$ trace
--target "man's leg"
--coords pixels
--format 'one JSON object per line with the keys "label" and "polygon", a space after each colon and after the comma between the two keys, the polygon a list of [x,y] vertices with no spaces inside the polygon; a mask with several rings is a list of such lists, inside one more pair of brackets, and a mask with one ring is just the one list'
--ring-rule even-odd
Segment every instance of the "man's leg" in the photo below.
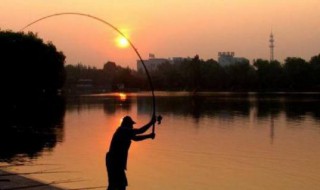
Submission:
{"label": "man's leg", "polygon": [[107,190],[126,190],[126,186],[122,187],[124,186],[118,188],[116,187],[110,186],[110,184],[107,188]]}

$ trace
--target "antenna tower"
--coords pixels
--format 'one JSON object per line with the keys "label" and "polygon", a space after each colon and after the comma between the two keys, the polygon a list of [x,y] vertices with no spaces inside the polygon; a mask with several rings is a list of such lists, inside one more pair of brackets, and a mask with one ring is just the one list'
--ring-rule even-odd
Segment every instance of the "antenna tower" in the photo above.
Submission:
{"label": "antenna tower", "polygon": [[274,37],[272,31],[270,35],[270,41],[269,39],[270,45],[269,44],[270,49],[270,62],[273,61],[274,61]]}

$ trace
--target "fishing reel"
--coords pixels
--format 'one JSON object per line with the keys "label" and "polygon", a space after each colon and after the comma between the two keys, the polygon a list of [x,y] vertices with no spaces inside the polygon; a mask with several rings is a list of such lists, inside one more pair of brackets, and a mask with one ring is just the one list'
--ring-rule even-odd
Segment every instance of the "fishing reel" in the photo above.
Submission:
{"label": "fishing reel", "polygon": [[162,116],[160,114],[159,117],[158,115],[156,119],[158,123],[158,125],[160,125],[162,120]]}

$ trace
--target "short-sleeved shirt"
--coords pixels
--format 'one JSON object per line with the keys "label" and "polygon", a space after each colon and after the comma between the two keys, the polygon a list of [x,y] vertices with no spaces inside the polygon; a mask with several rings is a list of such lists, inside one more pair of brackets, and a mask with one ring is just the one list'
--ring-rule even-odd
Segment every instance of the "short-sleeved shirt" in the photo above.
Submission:
{"label": "short-sleeved shirt", "polygon": [[116,167],[120,169],[126,169],[127,167],[128,150],[129,150],[131,144],[131,140],[134,136],[134,130],[131,128],[123,127],[119,127],[114,134],[112,139],[111,142],[108,155],[110,160],[110,161],[114,167]]}

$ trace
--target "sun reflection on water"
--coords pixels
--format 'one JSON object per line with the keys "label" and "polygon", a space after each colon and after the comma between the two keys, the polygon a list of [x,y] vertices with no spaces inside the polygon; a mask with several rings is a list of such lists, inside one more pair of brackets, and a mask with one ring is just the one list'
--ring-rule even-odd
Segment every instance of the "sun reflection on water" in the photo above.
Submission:
{"label": "sun reflection on water", "polygon": [[119,98],[121,101],[125,101],[127,99],[127,95],[124,93],[119,93]]}

